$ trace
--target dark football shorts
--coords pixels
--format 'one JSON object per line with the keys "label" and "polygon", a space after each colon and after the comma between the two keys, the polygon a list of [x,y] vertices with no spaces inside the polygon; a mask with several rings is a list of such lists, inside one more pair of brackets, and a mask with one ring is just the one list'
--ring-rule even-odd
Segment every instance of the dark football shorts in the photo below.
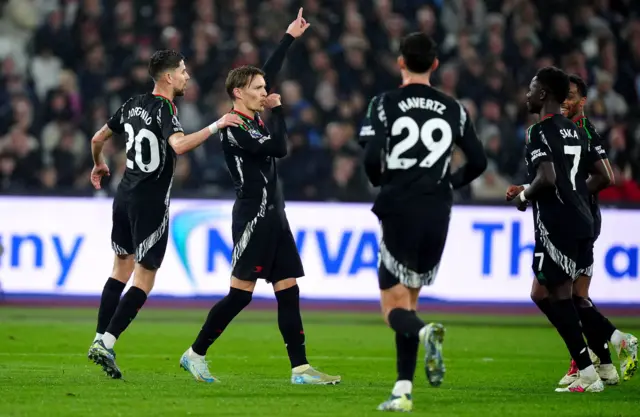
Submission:
{"label": "dark football shorts", "polygon": [[400,283],[409,288],[418,288],[431,285],[435,280],[447,238],[450,215],[450,207],[444,207],[440,208],[432,207],[417,215],[410,215],[406,213],[388,215],[381,219],[382,238],[380,243],[378,277],[380,290],[386,290]]}
{"label": "dark football shorts", "polygon": [[542,235],[536,236],[534,254],[532,266],[533,271],[539,283],[545,286],[550,287],[558,286],[569,280],[573,281],[578,277],[580,265],[579,260],[586,267],[593,264],[593,242],[592,238],[580,239],[569,238],[559,235]]}
{"label": "dark football shorts", "polygon": [[577,276],[586,275],[584,276],[593,277],[594,252],[594,245],[601,232],[601,214],[597,203],[592,203],[591,208],[591,212],[594,219],[594,238],[590,240],[589,244],[584,246],[578,256],[577,265]]}
{"label": "dark football shorts", "polygon": [[577,277],[584,275],[589,277],[593,277],[594,252],[593,254],[595,240],[590,239],[588,243],[581,247],[576,264],[577,272]]}
{"label": "dark football shorts", "polygon": [[285,215],[277,210],[267,210],[264,217],[257,217],[247,220],[233,219],[232,226],[233,243],[232,268],[232,275],[239,279],[247,281],[255,281],[259,279],[264,279],[268,282],[273,283],[289,278],[299,278],[304,276],[304,270],[296,243]]}
{"label": "dark football shorts", "polygon": [[160,268],[165,255],[168,241],[169,205],[165,199],[149,200],[142,202],[133,201],[118,194],[113,201],[112,221],[113,220],[111,237],[113,250],[118,255],[135,255],[135,261],[147,269],[152,270]]}

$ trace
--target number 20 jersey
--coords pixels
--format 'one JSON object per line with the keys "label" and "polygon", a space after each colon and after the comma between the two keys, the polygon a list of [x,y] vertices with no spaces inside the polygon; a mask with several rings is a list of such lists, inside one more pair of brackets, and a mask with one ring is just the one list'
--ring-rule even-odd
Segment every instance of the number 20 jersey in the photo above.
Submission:
{"label": "number 20 jersey", "polygon": [[175,133],[184,132],[178,119],[177,109],[171,100],[161,96],[148,93],[132,97],[120,107],[108,121],[107,125],[114,133],[119,135],[124,134],[126,138],[126,169],[118,188],[118,193],[139,200],[168,200],[176,161],[176,154],[168,142],[169,137]]}
{"label": "number 20 jersey", "polygon": [[464,152],[476,148],[479,143],[475,130],[466,110],[457,100],[430,86],[421,84],[409,84],[375,97],[370,103],[365,121],[360,132],[360,142],[381,142],[381,170],[380,183],[381,189],[373,208],[374,213],[379,214],[394,212],[410,206],[420,207],[433,204],[434,197],[438,203],[451,206],[453,198],[450,169],[450,163],[454,146],[459,146]]}
{"label": "number 20 jersey", "polygon": [[586,179],[591,162],[589,156],[589,143],[579,133],[574,123],[560,114],[552,114],[542,117],[540,121],[529,128],[526,139],[526,148],[527,182],[531,183],[537,175],[538,166],[543,162],[552,162],[556,176],[555,187],[546,188],[533,203],[534,224],[537,235],[549,235],[575,239],[589,238],[593,236],[593,219],[585,196],[587,192]]}

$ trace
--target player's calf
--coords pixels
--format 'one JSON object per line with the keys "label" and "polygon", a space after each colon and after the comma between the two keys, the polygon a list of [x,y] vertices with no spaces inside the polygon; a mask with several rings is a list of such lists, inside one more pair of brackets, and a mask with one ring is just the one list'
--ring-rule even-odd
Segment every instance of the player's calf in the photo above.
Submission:
{"label": "player's calf", "polygon": [[134,267],[134,259],[132,255],[115,255],[114,263],[112,273],[104,285],[101,297],[97,320],[96,333],[93,342],[101,339],[114,315],[121,297],[123,291],[132,274]]}
{"label": "player's calf", "polygon": [[605,365],[612,363],[611,356],[609,349],[608,342],[611,336],[614,332],[615,328],[611,322],[598,311],[592,303],[590,299],[574,295],[573,301],[579,316],[582,326],[584,335],[586,336],[589,347],[595,354],[600,359],[600,363]]}
{"label": "player's calf", "polygon": [[[571,282],[569,281],[554,288],[554,293],[550,294],[552,299],[551,312],[554,318],[553,322],[558,332],[564,341],[572,357],[575,361],[580,372],[579,378],[567,388],[572,388],[579,389],[573,384],[583,384],[581,389],[586,390],[586,383],[592,384],[596,384],[596,380],[601,382],[592,363],[583,337],[578,314],[570,297],[571,291]],[[597,389],[596,385],[593,389]]]}
{"label": "player's calf", "polygon": [[[408,338],[414,344],[421,340],[425,348],[425,370],[429,383],[434,386],[439,386],[442,382],[446,371],[442,353],[442,344],[444,336],[444,327],[440,324],[433,323],[426,325],[416,314],[414,310],[410,310],[402,306],[415,307],[419,289],[408,288],[401,284],[382,291],[382,303],[383,311],[389,311],[386,315],[386,321],[396,334]],[[404,379],[401,374],[409,374],[401,369],[401,365],[407,363],[406,367],[415,369],[417,351],[417,347],[410,349],[404,349],[402,344],[397,344],[398,366],[398,382]],[[411,374],[410,382],[414,375]]]}
{"label": "player's calf", "polygon": [[[183,354],[180,360],[180,367],[191,373],[196,381],[205,382],[215,382],[218,380],[212,376],[208,368],[205,356],[209,348],[223,332],[229,324],[245,307],[249,305],[252,299],[252,292],[237,288],[231,287],[228,294],[212,307],[200,331],[191,347]],[[232,283],[239,280],[233,278]],[[248,288],[252,290],[253,286]]]}
{"label": "player's calf", "polygon": [[135,318],[147,299],[147,293],[136,286],[132,286],[123,297],[118,306],[112,320],[107,328],[105,333],[101,339],[107,349],[112,349],[118,338],[126,329]]}
{"label": "player's calf", "polygon": [[[438,386],[442,383],[446,370],[442,350],[445,331],[444,327],[438,323],[431,323],[426,325],[417,316],[415,312],[399,308],[395,308],[388,314],[388,321],[391,328],[396,331],[396,335],[404,336],[414,343],[421,341],[425,348],[425,372],[429,383],[433,386]],[[398,365],[398,373],[402,373],[400,367],[403,363],[411,361],[413,369],[415,369],[417,349],[406,350],[402,350],[401,346],[397,345]]]}
{"label": "player's calf", "polygon": [[300,309],[300,291],[295,278],[288,278],[274,283],[274,290],[278,306],[278,326],[284,341],[290,361],[291,369],[291,383],[298,385],[338,385],[341,381],[341,377],[329,375],[318,371],[309,365],[306,355],[305,340],[305,336]]}
{"label": "player's calf", "polygon": [[201,356],[205,356],[209,348],[223,332],[229,324],[245,307],[249,305],[252,299],[252,292],[232,287],[227,295],[212,307],[202,328],[195,341],[191,347],[195,353]]}
{"label": "player's calf", "polygon": [[284,289],[275,291],[278,313],[278,326],[284,341],[290,361],[291,368],[294,369],[297,367],[308,364],[305,345],[305,337],[300,310],[299,299],[299,288],[297,284]]}
{"label": "player's calf", "polygon": [[112,349],[118,338],[128,327],[135,318],[146,302],[148,295],[152,289],[155,281],[155,277],[157,269],[151,265],[145,266],[137,262],[134,269],[134,277],[133,284],[127,292],[121,299],[105,332],[101,339],[107,349]]}

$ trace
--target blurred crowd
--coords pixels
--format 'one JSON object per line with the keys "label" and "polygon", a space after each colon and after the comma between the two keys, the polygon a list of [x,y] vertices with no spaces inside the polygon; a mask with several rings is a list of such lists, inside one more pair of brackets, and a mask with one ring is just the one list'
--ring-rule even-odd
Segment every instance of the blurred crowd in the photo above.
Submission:
{"label": "blurred crowd", "polygon": [[[456,195],[457,200],[501,200],[509,183],[522,183],[524,171],[524,130],[535,121],[524,105],[528,83],[538,68],[552,64],[583,77],[590,84],[586,112],[605,139],[618,184],[602,193],[604,201],[640,201],[640,0],[109,0],[0,0],[0,194],[92,195],[94,191],[89,184],[91,136],[128,97],[151,90],[152,83],[147,73],[147,61],[157,47],[182,51],[192,78],[185,96],[176,100],[182,125],[187,132],[197,131],[231,109],[223,88],[227,70],[243,64],[261,65],[274,49],[300,5],[312,28],[292,46],[276,87],[285,104],[290,137],[289,155],[278,163],[286,199],[324,201],[370,201],[376,192],[368,184],[359,162],[361,152],[355,140],[368,100],[375,94],[398,85],[401,80],[395,64],[399,42],[404,34],[417,30],[429,33],[439,43],[441,65],[434,75],[433,85],[461,100],[470,113],[491,162],[484,176]],[[178,159],[173,196],[226,198],[234,195],[217,140],[210,140],[195,151]],[[112,194],[125,168],[124,139],[115,137],[104,150],[111,171],[106,190]],[[457,151],[451,164],[454,170],[465,158]]]}

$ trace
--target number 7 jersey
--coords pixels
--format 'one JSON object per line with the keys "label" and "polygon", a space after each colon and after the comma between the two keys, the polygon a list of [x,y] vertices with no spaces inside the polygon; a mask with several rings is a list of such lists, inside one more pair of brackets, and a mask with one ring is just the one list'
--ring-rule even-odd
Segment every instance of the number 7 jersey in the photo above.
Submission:
{"label": "number 7 jersey", "polygon": [[133,97],[123,104],[107,122],[108,127],[116,134],[126,134],[126,169],[118,188],[118,193],[123,193],[137,199],[159,199],[168,200],[174,173],[176,154],[168,142],[169,137],[175,133],[184,132],[178,119],[177,110],[173,102],[162,96],[148,93]]}
{"label": "number 7 jersey", "polygon": [[544,190],[533,203],[534,222],[536,234],[547,235],[561,235],[576,239],[593,237],[593,219],[585,197],[587,190],[586,181],[591,162],[589,155],[589,143],[578,131],[574,123],[560,114],[548,114],[527,130],[526,147],[527,182],[531,183],[536,176],[538,167],[542,162],[549,162],[553,164],[556,176],[555,186]]}

